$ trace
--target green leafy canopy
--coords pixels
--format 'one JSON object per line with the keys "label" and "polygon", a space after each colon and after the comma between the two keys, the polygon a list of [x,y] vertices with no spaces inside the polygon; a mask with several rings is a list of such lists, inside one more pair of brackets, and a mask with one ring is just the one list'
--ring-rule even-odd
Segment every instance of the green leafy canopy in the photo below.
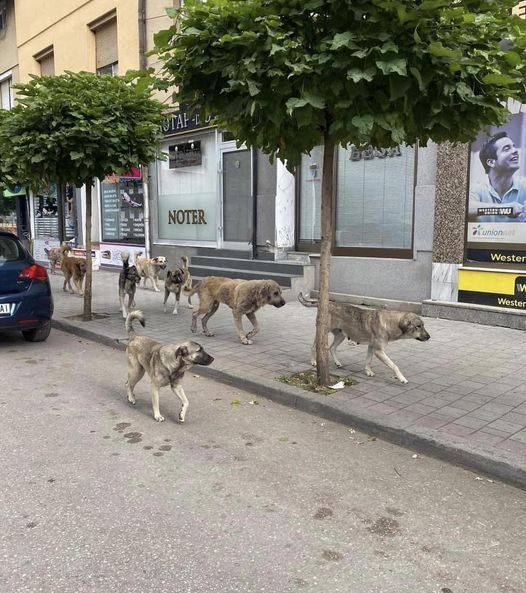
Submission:
{"label": "green leafy canopy", "polygon": [[165,65],[157,83],[160,88],[177,87],[176,100],[215,116],[217,124],[233,133],[237,139],[286,160],[291,167],[298,163],[301,155],[321,142],[326,131],[338,143],[371,144],[382,147],[420,142],[470,141],[482,127],[502,124],[507,116],[506,99],[525,100],[526,50],[525,21],[509,14],[515,0],[207,0],[188,0],[182,10],[172,12],[174,26],[156,35],[156,50]]}
{"label": "green leafy canopy", "polygon": [[17,85],[18,103],[11,111],[0,113],[0,179],[5,185],[21,183],[37,186],[42,183],[68,181],[79,185],[114,172],[124,172],[133,166],[150,164],[159,154],[163,105],[150,98],[150,90],[132,77],[115,77],[84,72],[76,73],[68,72],[60,76],[48,77],[34,77],[29,83]]}

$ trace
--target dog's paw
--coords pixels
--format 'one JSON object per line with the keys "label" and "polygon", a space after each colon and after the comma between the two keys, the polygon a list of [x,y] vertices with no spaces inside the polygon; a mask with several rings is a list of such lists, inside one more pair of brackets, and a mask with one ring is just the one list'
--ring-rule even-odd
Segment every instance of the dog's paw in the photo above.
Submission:
{"label": "dog's paw", "polygon": [[132,399],[129,395],[127,398],[127,399],[130,404],[135,405],[136,405],[136,401],[134,396]]}
{"label": "dog's paw", "polygon": [[181,423],[185,423],[185,417],[180,414],[178,418],[179,422]]}
{"label": "dog's paw", "polygon": [[161,415],[160,414],[155,416],[154,417],[157,422],[164,422],[165,418]]}
{"label": "dog's paw", "polygon": [[176,309],[175,308],[172,314],[174,315],[178,315],[178,310]]}
{"label": "dog's paw", "polygon": [[315,367],[317,366],[317,362],[316,361],[312,361],[310,362],[311,366]]}
{"label": "dog's paw", "polygon": [[191,309],[193,309],[194,308],[192,304],[188,304],[188,308]]}
{"label": "dog's paw", "polygon": [[214,333],[207,330],[203,332],[206,337],[213,337],[214,335]]}
{"label": "dog's paw", "polygon": [[404,377],[403,376],[400,378],[397,379],[399,380],[401,384],[407,384],[408,382],[408,380]]}
{"label": "dog's paw", "polygon": [[343,366],[341,362],[335,362],[335,365],[337,368],[341,368]]}
{"label": "dog's paw", "polygon": [[370,369],[365,369],[365,372],[366,376],[370,377],[374,377],[375,375],[375,373]]}
{"label": "dog's paw", "polygon": [[245,345],[249,345],[253,344],[253,341],[245,337],[241,339],[241,343]]}

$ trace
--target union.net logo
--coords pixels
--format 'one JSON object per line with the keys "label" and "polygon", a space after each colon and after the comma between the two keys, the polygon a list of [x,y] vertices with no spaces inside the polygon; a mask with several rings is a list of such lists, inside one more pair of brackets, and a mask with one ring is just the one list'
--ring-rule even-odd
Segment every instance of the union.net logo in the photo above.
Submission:
{"label": "union.net logo", "polygon": [[505,230],[501,228],[488,227],[487,225],[478,224],[474,226],[472,233],[473,236],[493,238],[499,237],[503,237],[510,238],[514,237],[516,233],[516,229],[507,229]]}

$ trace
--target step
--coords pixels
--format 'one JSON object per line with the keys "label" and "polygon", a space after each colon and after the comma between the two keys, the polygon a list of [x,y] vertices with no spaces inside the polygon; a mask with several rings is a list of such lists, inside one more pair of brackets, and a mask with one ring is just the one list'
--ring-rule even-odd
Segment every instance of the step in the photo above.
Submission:
{"label": "step", "polygon": [[468,303],[432,300],[424,300],[422,304],[422,314],[426,316],[431,317],[461,321],[486,325],[497,326],[526,331],[526,311],[521,310]]}
{"label": "step", "polygon": [[257,260],[228,258],[226,262],[224,258],[195,255],[191,257],[191,265],[201,266],[222,267],[230,267],[242,270],[246,270],[295,275],[303,275],[304,271],[304,267],[301,263],[295,262]]}
{"label": "step", "polygon": [[270,279],[275,281],[282,287],[291,288],[293,275],[273,272],[271,273],[263,271],[230,268],[194,265],[192,263],[189,267],[194,284],[199,280],[209,276],[218,276],[236,279],[253,280]]}
{"label": "step", "polygon": [[222,258],[235,259],[252,259],[252,255],[253,255],[251,246],[248,246],[246,250],[220,249],[201,247],[197,247],[196,252],[197,256],[206,256]]}

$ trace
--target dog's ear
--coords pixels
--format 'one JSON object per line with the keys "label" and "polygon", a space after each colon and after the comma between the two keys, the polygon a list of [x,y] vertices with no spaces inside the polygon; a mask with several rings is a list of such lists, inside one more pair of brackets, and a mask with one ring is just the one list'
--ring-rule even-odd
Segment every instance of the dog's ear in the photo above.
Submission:
{"label": "dog's ear", "polygon": [[263,282],[261,288],[260,293],[262,298],[267,301],[270,300],[272,289],[272,288],[269,282]]}
{"label": "dog's ear", "polygon": [[184,358],[188,356],[189,354],[188,348],[185,346],[179,346],[176,351],[176,356],[179,358]]}
{"label": "dog's ear", "polygon": [[404,334],[410,333],[416,330],[414,323],[414,316],[409,313],[402,316],[399,322],[399,326]]}
{"label": "dog's ear", "polygon": [[160,348],[159,353],[160,360],[164,367],[170,372],[177,370],[181,365],[181,357],[179,352],[180,348],[177,348],[173,345],[167,345]]}

